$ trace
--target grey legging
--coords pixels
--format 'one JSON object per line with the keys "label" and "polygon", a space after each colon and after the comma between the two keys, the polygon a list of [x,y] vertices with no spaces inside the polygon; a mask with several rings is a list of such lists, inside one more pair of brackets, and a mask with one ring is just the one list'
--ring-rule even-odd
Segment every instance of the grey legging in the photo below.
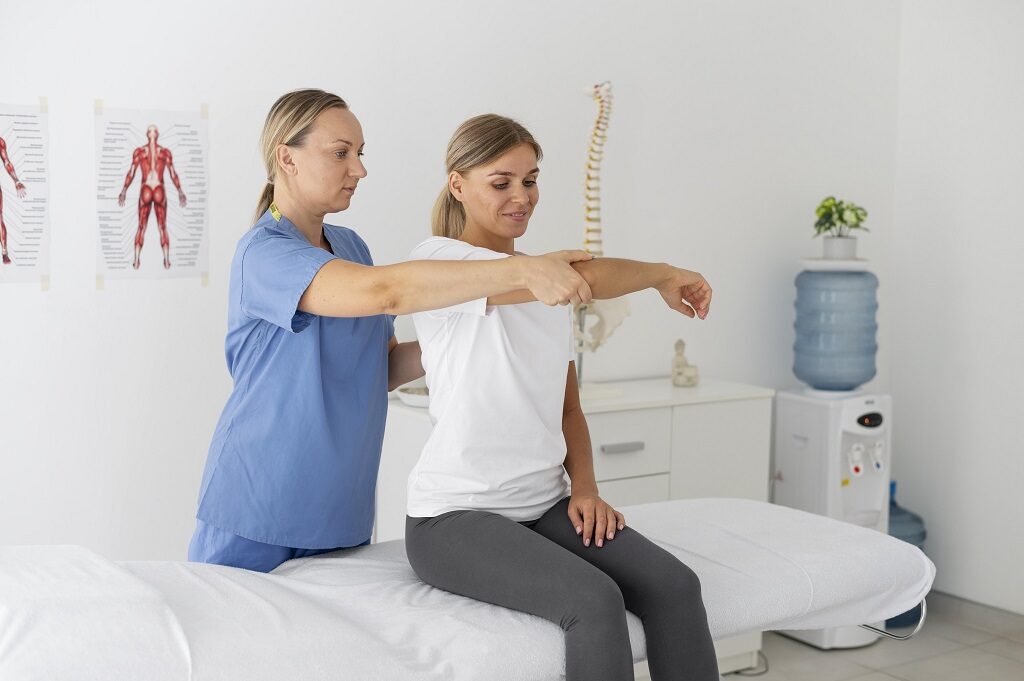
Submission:
{"label": "grey legging", "polygon": [[561,626],[565,633],[566,657],[566,681],[632,681],[633,665],[626,620],[627,608],[643,621],[652,681],[719,681],[716,656],[701,595],[700,580],[689,567],[627,525],[599,549],[593,542],[586,548],[567,515],[568,501],[565,497],[536,521],[518,523],[495,513],[480,511],[454,511],[430,518],[406,517],[406,547],[411,567],[424,582],[447,591],[543,617]]}

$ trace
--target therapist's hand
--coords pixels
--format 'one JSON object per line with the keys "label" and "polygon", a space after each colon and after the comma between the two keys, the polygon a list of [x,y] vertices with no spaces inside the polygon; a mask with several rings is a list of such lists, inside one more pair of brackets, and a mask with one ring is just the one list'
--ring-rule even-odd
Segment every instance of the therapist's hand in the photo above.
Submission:
{"label": "therapist's hand", "polygon": [[589,284],[576,270],[571,267],[571,263],[591,259],[592,255],[580,250],[554,252],[539,256],[521,256],[526,267],[525,274],[526,286],[537,300],[549,305],[559,305],[587,303],[592,300],[592,293]]}
{"label": "therapist's hand", "polygon": [[577,533],[582,539],[585,546],[590,546],[591,542],[595,543],[598,547],[602,547],[605,541],[613,539],[616,531],[623,529],[625,525],[624,516],[609,505],[596,494],[573,494],[570,498],[568,509],[568,515]]}
{"label": "therapist's hand", "polygon": [[659,284],[655,286],[659,293],[670,307],[692,318],[696,316],[701,319],[705,319],[709,311],[712,294],[712,288],[700,273],[670,266],[667,266],[666,275]]}

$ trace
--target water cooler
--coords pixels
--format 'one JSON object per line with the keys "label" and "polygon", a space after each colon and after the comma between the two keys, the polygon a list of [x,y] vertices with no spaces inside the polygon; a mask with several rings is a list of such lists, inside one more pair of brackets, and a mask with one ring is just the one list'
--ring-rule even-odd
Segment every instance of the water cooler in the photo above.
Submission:
{"label": "water cooler", "polygon": [[[879,279],[867,269],[865,261],[804,261],[804,269],[795,280],[797,290],[794,355],[794,374],[811,387],[776,392],[771,496],[772,502],[888,533],[891,432],[891,398],[885,395],[865,393],[856,389],[875,376],[877,288]],[[823,649],[860,647],[875,642],[880,636],[855,625],[818,630],[783,631],[779,632]],[[864,622],[882,628],[884,623]]]}
{"label": "water cooler", "polygon": [[[780,391],[776,394],[772,502],[826,516],[886,533],[888,528],[891,427],[891,397],[882,395],[806,389],[794,391]],[[780,632],[823,649],[858,647],[874,642],[879,635],[855,626],[816,630]],[[885,624],[864,622],[881,628]]]}

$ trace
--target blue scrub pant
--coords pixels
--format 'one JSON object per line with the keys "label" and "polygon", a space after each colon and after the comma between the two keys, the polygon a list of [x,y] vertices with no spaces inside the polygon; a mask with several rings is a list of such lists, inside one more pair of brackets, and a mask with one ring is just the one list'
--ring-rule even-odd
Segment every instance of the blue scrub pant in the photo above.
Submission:
{"label": "blue scrub pant", "polygon": [[[210,563],[242,568],[260,572],[269,572],[283,563],[291,559],[318,555],[348,547],[317,549],[294,548],[263,543],[247,539],[197,519],[197,525],[188,549],[188,561]],[[370,544],[369,539],[359,546]]]}

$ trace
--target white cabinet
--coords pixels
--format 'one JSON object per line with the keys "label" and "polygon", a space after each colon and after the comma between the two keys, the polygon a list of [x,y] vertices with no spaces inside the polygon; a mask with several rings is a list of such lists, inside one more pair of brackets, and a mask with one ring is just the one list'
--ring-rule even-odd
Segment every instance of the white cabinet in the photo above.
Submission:
{"label": "white cabinet", "polygon": [[[682,498],[713,497],[738,497],[767,501],[773,389],[722,381],[705,380],[693,388],[675,388],[667,377],[601,384],[618,390],[618,396],[581,401],[591,435],[596,476],[602,497],[613,505],[620,506]],[[393,396],[389,409],[378,482],[374,542],[404,537],[407,478],[431,430],[427,409],[407,406]],[[755,666],[762,634],[754,633],[715,642],[721,673]],[[645,678],[640,664],[637,678]]]}

